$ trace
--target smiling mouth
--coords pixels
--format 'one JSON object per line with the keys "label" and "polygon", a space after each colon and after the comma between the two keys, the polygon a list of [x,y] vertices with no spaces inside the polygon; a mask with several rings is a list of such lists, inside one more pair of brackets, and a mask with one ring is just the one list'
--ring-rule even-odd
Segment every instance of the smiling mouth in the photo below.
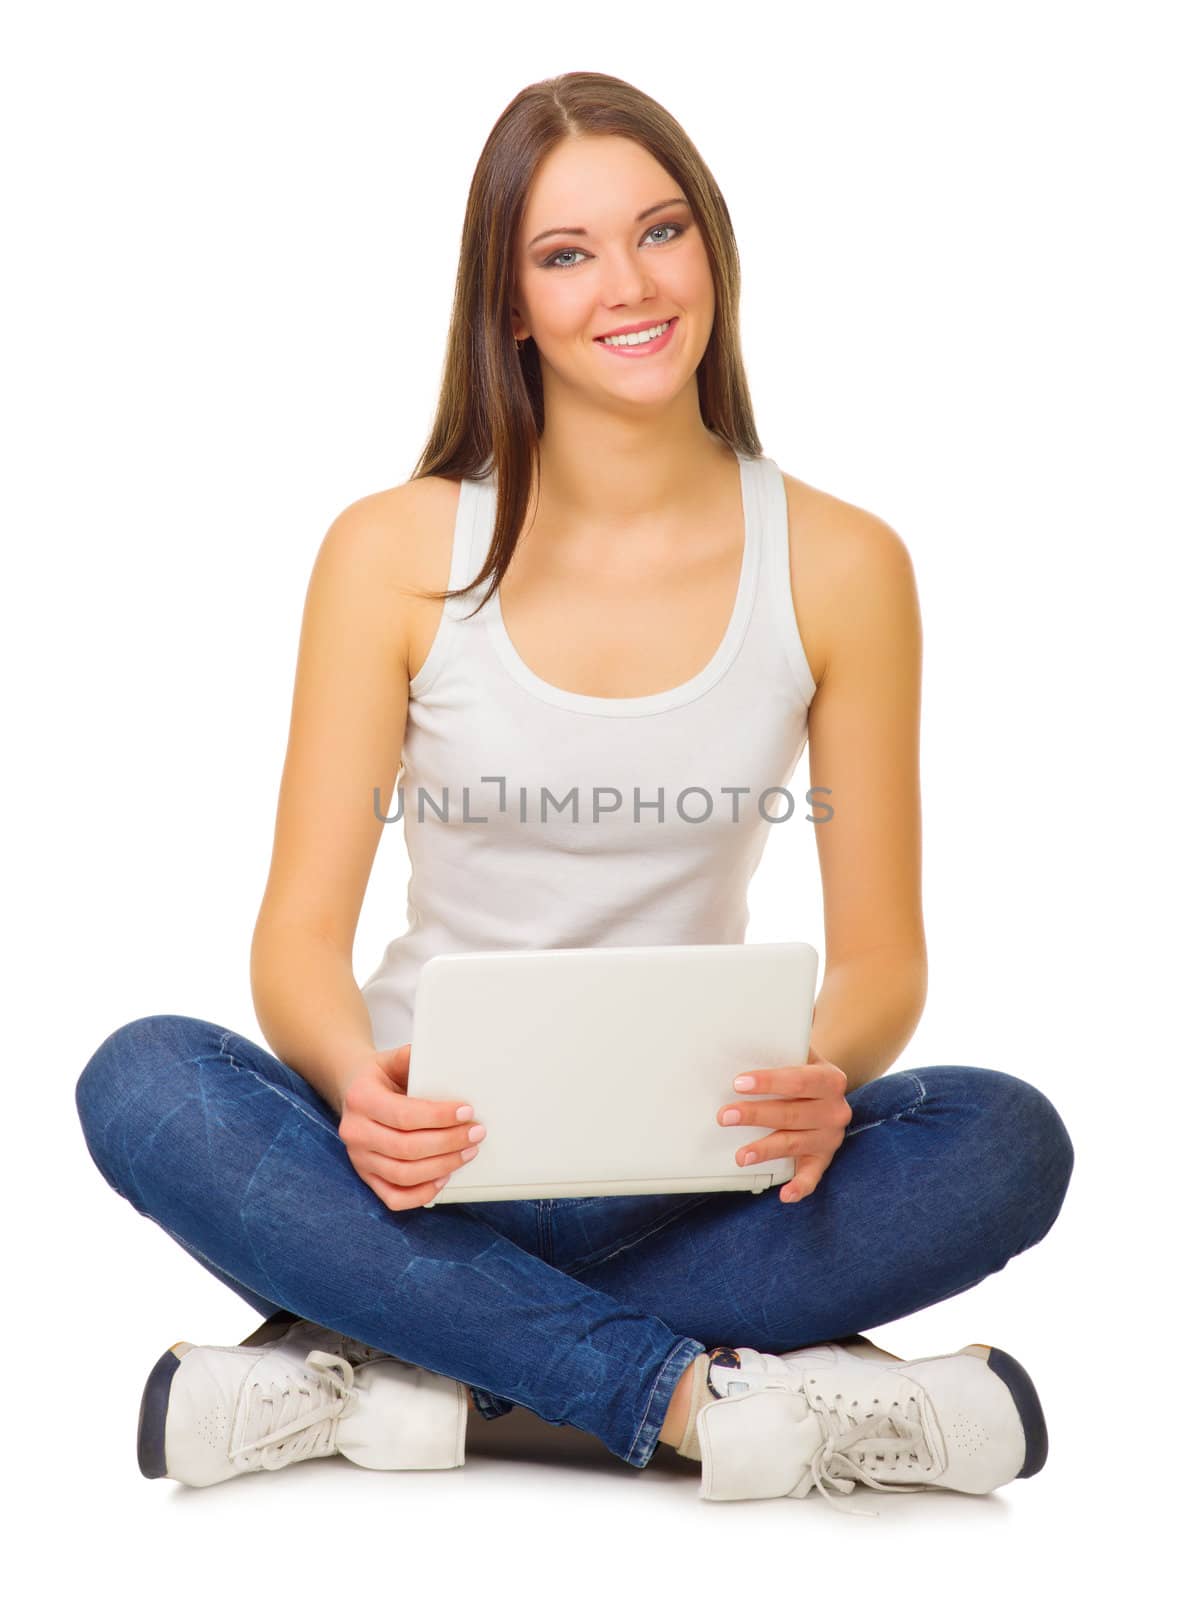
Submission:
{"label": "smiling mouth", "polygon": [[[612,334],[595,337],[593,342],[604,344],[609,349],[636,348],[648,344],[654,344],[668,336],[679,319],[677,315],[626,334]],[[634,341],[632,345],[618,345],[610,342],[618,338]],[[644,337],[651,328],[661,328],[661,332],[650,339]]]}

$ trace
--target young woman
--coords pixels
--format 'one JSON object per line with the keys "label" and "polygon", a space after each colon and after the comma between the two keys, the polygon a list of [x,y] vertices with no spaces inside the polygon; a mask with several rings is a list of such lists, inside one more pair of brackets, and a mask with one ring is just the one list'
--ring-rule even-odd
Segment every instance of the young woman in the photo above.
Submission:
{"label": "young woman", "polygon": [[[352,503],[325,535],[307,594],[271,868],[251,950],[254,1008],[271,1052],[219,1025],[178,1014],[141,1017],[105,1038],[78,1079],[77,1105],[91,1155],[110,1184],[268,1320],[241,1346],[173,1345],[147,1377],[139,1426],[141,1470],[197,1485],[335,1452],[375,1468],[461,1466],[469,1401],[487,1419],[518,1406],[591,1432],[630,1466],[645,1467],[662,1441],[701,1464],[701,1496],[716,1499],[926,1487],[981,1493],[1041,1468],[1046,1426],[1031,1379],[1013,1357],[984,1344],[910,1363],[857,1335],[966,1290],[1044,1237],[1060,1212],[1074,1160],[1064,1122],[1041,1090],[1001,1070],[952,1064],[888,1073],[918,1023],[926,993],[919,812],[920,617],[908,551],[886,522],[784,473],[760,450],[738,346],[738,254],[724,197],[685,133],[661,106],[620,79],[574,72],[520,92],[490,133],[470,189],[442,392],[430,440],[411,481]],[[421,964],[438,951],[744,941],[747,894],[770,820],[754,796],[786,783],[809,742],[827,947],[809,1061],[733,1081],[719,1119],[740,1108],[748,1161],[794,1156],[797,1176],[781,1190],[426,1206],[487,1131],[461,1103],[407,1097],[411,1004]],[[392,788],[404,768],[409,922],[361,990],[351,971],[354,932]],[[538,795],[603,789],[609,798],[583,817],[538,805]],[[717,802],[703,821],[677,795],[698,785]]]}

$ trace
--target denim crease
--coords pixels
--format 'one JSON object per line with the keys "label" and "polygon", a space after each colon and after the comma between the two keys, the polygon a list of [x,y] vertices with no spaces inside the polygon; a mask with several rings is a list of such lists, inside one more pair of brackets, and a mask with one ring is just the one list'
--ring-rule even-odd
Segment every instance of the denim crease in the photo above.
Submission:
{"label": "denim crease", "polygon": [[[312,1085],[267,1050],[233,1031],[193,1017],[157,1013],[120,1026],[98,1046],[76,1083],[76,1106],[89,1154],[111,1187],[263,1317],[281,1308],[468,1386],[481,1416],[491,1420],[520,1405],[552,1424],[580,1427],[637,1469],[653,1458],[674,1389],[697,1355],[719,1343],[780,1352],[869,1330],[961,1293],[1043,1238],[1060,1213],[1074,1165],[1074,1149],[1059,1112],[1041,1090],[1017,1076],[984,1066],[942,1065],[888,1072],[847,1095],[854,1117],[815,1192],[794,1204],[781,1204],[777,1190],[479,1202],[392,1212],[352,1168],[333,1110]],[[771,1130],[746,1124],[746,1143]]]}

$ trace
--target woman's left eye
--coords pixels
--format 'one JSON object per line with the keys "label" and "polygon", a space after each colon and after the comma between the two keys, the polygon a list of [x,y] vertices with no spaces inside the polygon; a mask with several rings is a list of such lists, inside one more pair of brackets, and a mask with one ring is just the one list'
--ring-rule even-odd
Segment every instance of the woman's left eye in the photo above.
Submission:
{"label": "woman's left eye", "polygon": [[[581,255],[581,251],[574,247],[568,247],[555,253],[543,262],[543,266],[565,271],[577,263],[572,262],[561,264],[559,258],[565,255]],[[675,236],[681,236],[689,224],[683,223],[665,223],[655,225],[647,230],[647,236],[652,233],[671,230]],[[669,239],[661,242],[673,242]]]}

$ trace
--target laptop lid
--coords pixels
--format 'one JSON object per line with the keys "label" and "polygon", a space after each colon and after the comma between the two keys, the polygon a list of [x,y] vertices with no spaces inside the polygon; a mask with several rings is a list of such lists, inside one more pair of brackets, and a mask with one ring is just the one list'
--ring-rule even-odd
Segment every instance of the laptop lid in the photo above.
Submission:
{"label": "laptop lid", "polygon": [[741,1071],[807,1063],[815,993],[818,952],[806,942],[745,945],[684,945],[455,953],[431,957],[420,971],[414,1002],[408,1093],[419,1099],[461,1098],[489,1130],[473,1162],[452,1174],[432,1204],[519,1199],[731,1190],[758,1191],[793,1177],[796,1163],[789,1156],[740,1170],[733,1157],[748,1138],[747,1125],[718,1126],[716,1109],[729,1101],[771,1099],[773,1095],[739,1095],[731,1081]]}

